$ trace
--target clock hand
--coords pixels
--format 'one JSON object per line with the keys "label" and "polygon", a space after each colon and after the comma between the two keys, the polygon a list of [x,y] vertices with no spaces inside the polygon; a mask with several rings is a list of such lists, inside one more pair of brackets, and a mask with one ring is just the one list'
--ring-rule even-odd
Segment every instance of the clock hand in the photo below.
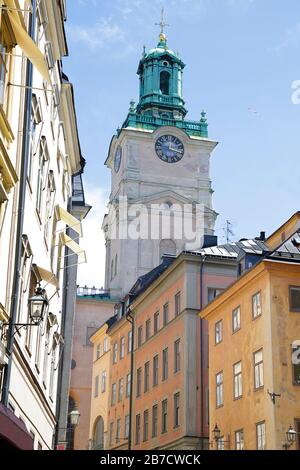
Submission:
{"label": "clock hand", "polygon": [[181,154],[184,153],[180,150],[173,148],[170,144],[169,149],[171,151],[175,151],[173,152]]}

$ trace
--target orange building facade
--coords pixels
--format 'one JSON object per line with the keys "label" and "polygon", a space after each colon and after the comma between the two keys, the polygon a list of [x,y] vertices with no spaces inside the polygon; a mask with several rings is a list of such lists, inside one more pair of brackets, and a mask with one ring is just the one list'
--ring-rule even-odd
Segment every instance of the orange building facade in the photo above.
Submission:
{"label": "orange building facade", "polygon": [[[259,263],[240,278],[220,296],[204,309],[200,315],[209,322],[209,378],[210,400],[210,441],[213,449],[260,450],[300,449],[300,290],[300,232],[291,230],[299,227],[299,215],[296,215],[270,237],[271,252]],[[295,440],[290,440],[287,433],[291,429]]]}
{"label": "orange building facade", "polygon": [[74,326],[73,352],[72,355],[70,393],[70,409],[76,407],[80,413],[80,421],[74,432],[74,435],[70,438],[72,447],[76,450],[86,450],[90,447],[89,438],[89,434],[93,377],[92,367],[93,361],[93,345],[91,341],[91,337],[103,323],[113,315],[114,309],[114,302],[100,295],[81,295],[77,297]]}
{"label": "orange building facade", "polygon": [[[214,251],[208,249],[208,253],[183,253],[178,258],[167,259],[149,274],[139,279],[124,302],[117,306],[115,321],[106,332],[110,337],[110,376],[109,380],[110,394],[108,406],[107,439],[107,449],[199,449],[208,447],[209,425],[208,402],[208,389],[207,324],[198,317],[199,309],[231,284],[237,278],[237,253]],[[95,421],[98,410],[94,410],[91,419],[91,423]],[[132,354],[132,331],[134,344]]]}

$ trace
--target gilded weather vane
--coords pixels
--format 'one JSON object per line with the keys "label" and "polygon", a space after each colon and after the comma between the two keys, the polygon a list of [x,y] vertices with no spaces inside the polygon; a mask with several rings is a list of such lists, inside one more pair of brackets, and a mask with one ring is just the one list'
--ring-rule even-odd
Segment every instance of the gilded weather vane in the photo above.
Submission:
{"label": "gilded weather vane", "polygon": [[165,20],[165,11],[164,7],[162,7],[161,14],[161,19],[160,23],[155,23],[156,26],[160,26],[161,30],[161,32],[160,34],[165,36],[165,28],[169,26],[170,26]]}

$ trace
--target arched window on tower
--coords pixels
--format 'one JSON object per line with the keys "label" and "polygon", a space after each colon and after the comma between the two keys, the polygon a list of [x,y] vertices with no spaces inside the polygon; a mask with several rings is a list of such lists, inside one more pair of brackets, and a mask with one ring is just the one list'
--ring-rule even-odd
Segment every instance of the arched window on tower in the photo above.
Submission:
{"label": "arched window on tower", "polygon": [[176,245],[174,241],[173,240],[165,239],[160,241],[160,260],[162,259],[163,255],[176,255]]}
{"label": "arched window on tower", "polygon": [[169,95],[170,93],[170,73],[166,71],[162,71],[160,75],[160,89],[161,93],[165,95]]}

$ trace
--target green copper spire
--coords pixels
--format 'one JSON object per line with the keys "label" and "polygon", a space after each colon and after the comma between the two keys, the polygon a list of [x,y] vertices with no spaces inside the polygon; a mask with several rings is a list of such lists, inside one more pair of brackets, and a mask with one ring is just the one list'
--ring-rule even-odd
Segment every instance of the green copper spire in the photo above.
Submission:
{"label": "green copper spire", "polygon": [[161,28],[157,47],[149,50],[147,54],[145,46],[144,47],[137,73],[140,79],[140,92],[139,101],[136,108],[131,104],[128,116],[123,126],[137,128],[154,129],[161,126],[174,126],[182,129],[190,135],[203,137],[207,137],[207,122],[205,112],[202,113],[200,121],[185,121],[185,117],[187,113],[182,92],[182,84],[183,72],[185,65],[180,58],[178,53],[176,53],[168,47],[167,38],[165,33],[165,29],[168,25],[165,20],[164,11],[163,7],[161,14],[161,19],[160,23],[155,23]]}

